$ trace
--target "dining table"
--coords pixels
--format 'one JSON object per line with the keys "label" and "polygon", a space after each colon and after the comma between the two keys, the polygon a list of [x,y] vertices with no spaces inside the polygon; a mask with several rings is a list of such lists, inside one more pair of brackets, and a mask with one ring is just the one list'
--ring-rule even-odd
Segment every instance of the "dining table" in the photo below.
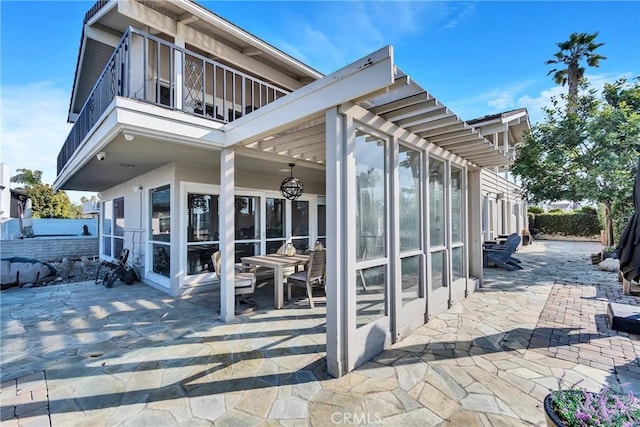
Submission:
{"label": "dining table", "polygon": [[310,256],[301,254],[289,255],[275,253],[273,254],[249,256],[245,257],[241,257],[241,261],[244,268],[261,267],[273,269],[274,287],[274,305],[276,309],[282,309],[284,306],[284,270],[288,267],[294,267],[297,273],[299,267],[307,264]]}

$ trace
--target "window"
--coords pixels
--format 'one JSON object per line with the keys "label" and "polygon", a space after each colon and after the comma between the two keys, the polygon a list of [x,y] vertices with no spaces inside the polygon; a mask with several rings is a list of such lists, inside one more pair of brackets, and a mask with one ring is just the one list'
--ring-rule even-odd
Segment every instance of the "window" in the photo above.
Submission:
{"label": "window", "polygon": [[356,326],[360,327],[384,317],[387,313],[387,285],[388,281],[386,232],[387,228],[387,189],[385,161],[387,142],[382,138],[357,131],[355,141],[356,205],[356,228],[355,232],[357,273],[356,294]]}
{"label": "window", "polygon": [[326,198],[323,196],[318,196],[317,203],[317,237],[320,242],[326,247]]}
{"label": "window", "polygon": [[103,202],[103,209],[102,240],[102,254],[114,258],[120,255],[124,246],[124,230],[125,226],[124,211],[124,198],[118,198],[111,201]]}
{"label": "window", "polygon": [[445,221],[445,162],[430,157],[429,162],[429,217],[430,223],[429,227],[430,245],[431,279],[432,289],[438,289],[447,286],[446,276],[445,239],[446,224]]}
{"label": "window", "polygon": [[214,271],[211,259],[211,255],[219,249],[218,199],[217,195],[193,193],[187,193],[187,274],[192,275]]}
{"label": "window", "polygon": [[166,277],[170,277],[170,258],[171,224],[170,207],[171,194],[169,185],[150,190],[151,208],[151,216],[150,235],[152,259],[152,268],[153,272]]}
{"label": "window", "polygon": [[267,197],[265,200],[266,202],[266,254],[276,253],[280,247],[284,245],[285,241],[285,199]]}
{"label": "window", "polygon": [[291,202],[292,228],[292,243],[298,253],[301,253],[309,247],[309,202],[296,200]]}
{"label": "window", "polygon": [[421,264],[421,258],[420,253],[422,248],[421,229],[421,205],[422,201],[421,194],[421,155],[420,151],[400,145],[398,159],[399,219],[401,270],[402,300],[403,305],[421,297],[420,285],[422,281]]}

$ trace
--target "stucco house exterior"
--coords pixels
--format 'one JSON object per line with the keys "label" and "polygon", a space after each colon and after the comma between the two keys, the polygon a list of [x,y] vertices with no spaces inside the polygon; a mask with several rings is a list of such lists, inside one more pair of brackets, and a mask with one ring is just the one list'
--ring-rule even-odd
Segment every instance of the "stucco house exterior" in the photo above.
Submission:
{"label": "stucco house exterior", "polygon": [[[340,377],[478,288],[482,277],[482,241],[526,227],[526,202],[522,200],[517,186],[506,175],[528,120],[524,109],[464,122],[395,64],[393,46],[384,47],[326,76],[190,0],[156,1],[110,0],[97,2],[85,16],[68,118],[74,125],[59,154],[55,188],[101,192],[100,253],[106,260],[115,257],[126,247],[145,284],[174,295],[214,286],[220,287],[220,316],[225,322],[234,319],[234,266],[242,256],[272,252],[286,242],[301,250],[321,240],[327,251],[326,284],[327,358],[329,373]],[[305,184],[303,196],[287,201],[280,192],[281,181],[292,173]],[[222,252],[222,281],[218,283],[210,262],[212,252]]]}

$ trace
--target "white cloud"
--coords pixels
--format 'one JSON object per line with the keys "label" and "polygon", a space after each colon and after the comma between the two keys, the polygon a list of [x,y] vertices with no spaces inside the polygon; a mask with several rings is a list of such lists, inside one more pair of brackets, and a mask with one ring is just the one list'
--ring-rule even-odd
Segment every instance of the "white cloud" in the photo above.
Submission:
{"label": "white cloud", "polygon": [[[330,73],[367,54],[388,44],[392,44],[406,36],[423,32],[435,17],[441,18],[444,14],[441,10],[446,7],[440,3],[390,1],[392,2],[322,2],[315,12],[302,15],[290,10],[284,11],[283,22],[288,22],[286,37],[274,38],[274,44],[295,57],[325,73]],[[290,33],[299,35],[291,38]]]}
{"label": "white cloud", "polygon": [[[467,98],[463,100],[451,102],[448,106],[463,119],[471,119],[482,116],[518,108],[527,108],[529,114],[530,122],[534,124],[544,118],[543,108],[552,106],[552,96],[559,100],[561,95],[567,93],[567,88],[558,85],[545,88],[541,90],[534,90],[533,86],[540,86],[540,82],[533,81],[515,82],[495,88]],[[591,87],[601,93],[605,83],[612,83],[623,77],[632,77],[632,72],[621,74],[615,74],[585,75]]]}
{"label": "white cloud", "polygon": [[[18,168],[39,170],[43,172],[42,182],[50,184],[55,180],[57,172],[57,156],[71,128],[67,121],[67,115],[69,99],[69,93],[56,87],[50,82],[43,81],[26,84],[22,86],[3,86],[0,97],[1,112],[0,133],[2,142],[0,156],[1,162],[9,166],[13,176]],[[69,197],[76,203],[81,196],[80,192],[70,192]]]}
{"label": "white cloud", "polygon": [[475,4],[467,4],[462,11],[456,14],[448,23],[443,26],[447,29],[452,29],[456,27],[461,21],[464,21],[467,16],[472,14],[475,10]]}

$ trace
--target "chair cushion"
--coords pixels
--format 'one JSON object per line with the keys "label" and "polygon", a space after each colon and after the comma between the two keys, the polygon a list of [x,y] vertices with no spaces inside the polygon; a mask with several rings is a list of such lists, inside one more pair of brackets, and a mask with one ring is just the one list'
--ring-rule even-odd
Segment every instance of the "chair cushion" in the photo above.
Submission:
{"label": "chair cushion", "polygon": [[308,272],[303,270],[296,273],[292,274],[287,277],[287,282],[292,281],[302,282],[306,282],[307,273]]}
{"label": "chair cushion", "polygon": [[252,273],[235,273],[235,288],[250,288],[254,283],[254,278]]}

